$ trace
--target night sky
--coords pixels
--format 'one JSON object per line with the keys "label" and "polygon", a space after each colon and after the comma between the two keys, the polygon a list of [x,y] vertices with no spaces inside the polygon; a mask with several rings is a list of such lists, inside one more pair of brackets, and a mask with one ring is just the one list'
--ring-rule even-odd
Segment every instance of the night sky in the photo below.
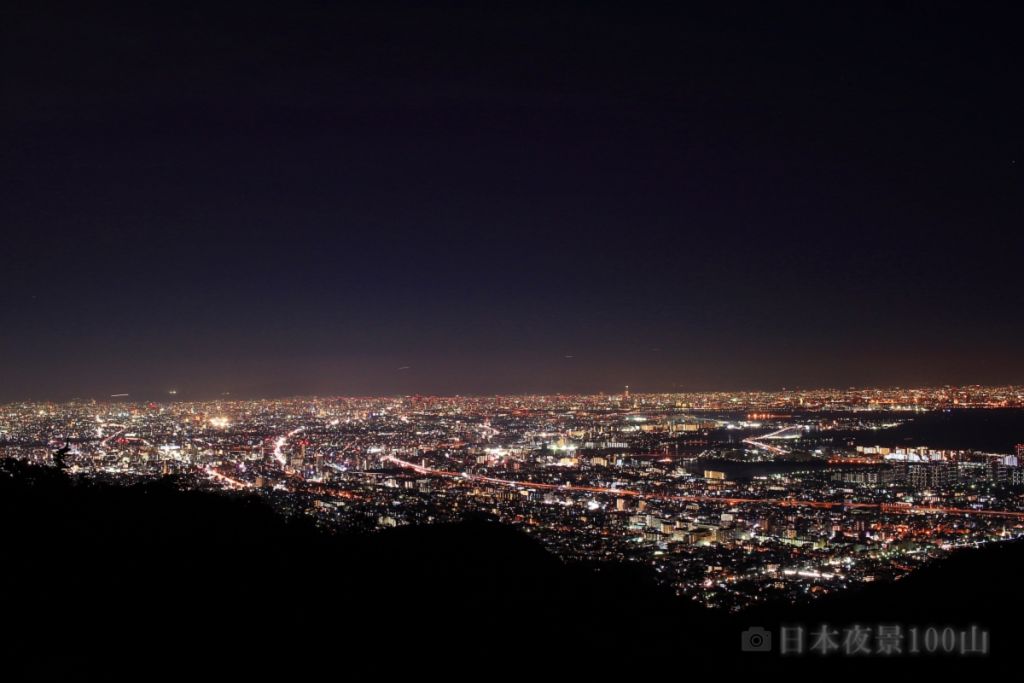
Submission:
{"label": "night sky", "polygon": [[724,2],[702,9],[632,3],[281,3],[216,10],[204,3],[5,3],[0,18],[0,303],[0,400],[110,396],[159,397],[175,387],[182,397],[366,394],[618,391],[627,383],[636,391],[883,385],[1024,382],[1024,42],[1021,11],[935,3],[849,3],[849,8]]}

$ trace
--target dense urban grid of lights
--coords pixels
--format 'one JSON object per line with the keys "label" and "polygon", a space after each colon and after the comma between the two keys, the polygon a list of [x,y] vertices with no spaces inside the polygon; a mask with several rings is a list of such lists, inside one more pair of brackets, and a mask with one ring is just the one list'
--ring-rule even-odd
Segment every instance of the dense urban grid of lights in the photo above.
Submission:
{"label": "dense urban grid of lights", "polygon": [[330,531],[357,531],[458,520],[470,513],[485,513],[527,531],[564,559],[644,563],[668,586],[709,606],[737,609],[772,597],[797,601],[867,581],[895,579],[956,548],[1018,537],[1024,533],[1024,475],[1016,452],[993,453],[892,443],[889,430],[926,413],[967,408],[1024,408],[1024,387],[971,387],[924,389],[865,389],[761,392],[564,396],[301,398],[276,400],[149,403],[114,402],[20,403],[0,407],[0,445],[4,456],[50,464],[53,449],[68,445],[67,474],[130,483],[173,474],[182,487],[261,495],[283,514],[308,516]]}

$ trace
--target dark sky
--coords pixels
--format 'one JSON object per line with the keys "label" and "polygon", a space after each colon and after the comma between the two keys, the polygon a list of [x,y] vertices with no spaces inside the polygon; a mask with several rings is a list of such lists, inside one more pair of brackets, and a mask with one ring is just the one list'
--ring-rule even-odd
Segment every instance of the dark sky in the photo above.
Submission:
{"label": "dark sky", "polygon": [[638,3],[278,3],[219,11],[204,3],[6,3],[0,17],[0,223],[4,242],[0,254],[0,400],[110,395],[158,396],[174,386],[182,396],[563,391],[713,389],[1024,381],[1024,134],[1022,13],[969,3],[736,4],[700,9]]}

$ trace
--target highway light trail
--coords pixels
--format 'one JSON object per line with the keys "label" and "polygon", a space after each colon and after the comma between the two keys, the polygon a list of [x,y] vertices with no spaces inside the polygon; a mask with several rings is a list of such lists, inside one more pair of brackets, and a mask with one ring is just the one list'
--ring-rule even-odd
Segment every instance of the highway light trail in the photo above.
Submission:
{"label": "highway light trail", "polygon": [[305,429],[305,427],[298,427],[289,432],[288,434],[280,436],[275,442],[275,446],[273,452],[273,457],[282,467],[286,465],[286,460],[281,449],[287,444],[288,439],[296,435]]}
{"label": "highway light trail", "polygon": [[242,489],[254,488],[254,485],[250,483],[241,481],[223,474],[212,467],[207,467],[203,470],[210,478],[231,487]]}

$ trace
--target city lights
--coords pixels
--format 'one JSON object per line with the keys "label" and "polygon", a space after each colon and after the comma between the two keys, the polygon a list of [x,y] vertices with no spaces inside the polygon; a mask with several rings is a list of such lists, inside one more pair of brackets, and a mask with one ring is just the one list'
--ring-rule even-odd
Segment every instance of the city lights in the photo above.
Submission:
{"label": "city lights", "polygon": [[1016,538],[1024,534],[1024,471],[1012,446],[1002,452],[909,445],[892,435],[904,427],[948,416],[950,407],[967,416],[996,407],[1024,407],[1024,388],[971,386],[928,389],[813,390],[770,392],[464,397],[296,398],[279,400],[149,403],[12,404],[3,408],[0,432],[6,436],[5,456],[50,465],[51,450],[68,443],[67,475],[129,483],[172,475],[196,489],[261,495],[285,516],[309,516],[325,528],[362,531],[456,520],[473,510],[526,530],[564,560],[636,563],[652,567],[661,583],[708,606],[735,610],[776,596],[798,602],[865,583],[897,578],[959,548]]}

